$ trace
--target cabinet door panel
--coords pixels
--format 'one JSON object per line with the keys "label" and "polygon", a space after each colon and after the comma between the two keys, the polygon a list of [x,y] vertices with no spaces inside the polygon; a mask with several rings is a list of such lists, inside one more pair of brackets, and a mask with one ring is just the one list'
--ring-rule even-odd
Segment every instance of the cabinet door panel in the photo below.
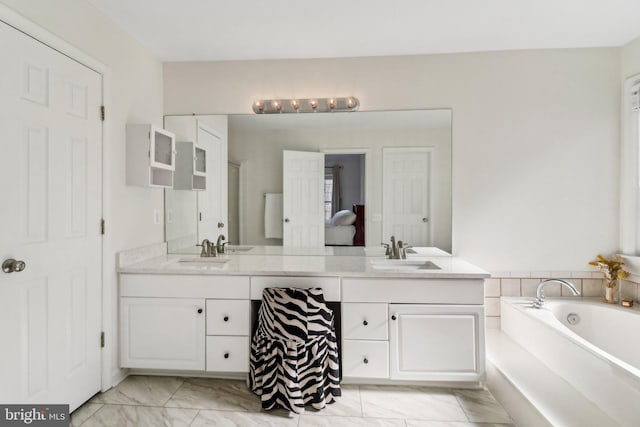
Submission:
{"label": "cabinet door panel", "polygon": [[484,327],[482,307],[472,306],[449,306],[403,305],[390,304],[390,315],[396,320],[390,320],[390,355],[391,363],[390,370],[392,379],[477,381],[484,372],[484,344],[482,331]]}
{"label": "cabinet door panel", "polygon": [[121,366],[129,368],[205,370],[205,327],[204,300],[200,299],[131,298],[121,298],[122,333],[121,348]]}

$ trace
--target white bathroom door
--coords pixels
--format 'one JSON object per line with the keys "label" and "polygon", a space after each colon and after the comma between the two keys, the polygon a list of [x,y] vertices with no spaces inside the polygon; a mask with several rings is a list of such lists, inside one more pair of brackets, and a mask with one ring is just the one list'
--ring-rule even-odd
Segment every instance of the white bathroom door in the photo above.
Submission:
{"label": "white bathroom door", "polygon": [[227,157],[222,135],[215,130],[203,124],[198,122],[197,127],[197,136],[198,146],[205,148],[206,152],[206,162],[207,186],[206,190],[197,192],[198,204],[198,242],[206,238],[210,240],[215,240],[219,234],[225,234],[227,224]]}
{"label": "white bathroom door", "polygon": [[324,153],[291,151],[284,150],[283,158],[283,245],[293,247],[313,247],[324,246]]}
{"label": "white bathroom door", "polygon": [[383,240],[387,241],[393,235],[397,240],[401,240],[412,246],[431,246],[430,189],[430,175],[431,153],[429,148],[383,148]]}
{"label": "white bathroom door", "polygon": [[[102,82],[99,74],[0,21],[0,163],[0,260],[5,266],[0,277],[0,403],[67,403],[74,409],[101,389],[101,278],[102,238],[100,230],[102,190],[101,179],[102,126],[100,116]],[[25,268],[19,272],[8,272],[12,267],[4,262],[10,259],[23,261]]]}

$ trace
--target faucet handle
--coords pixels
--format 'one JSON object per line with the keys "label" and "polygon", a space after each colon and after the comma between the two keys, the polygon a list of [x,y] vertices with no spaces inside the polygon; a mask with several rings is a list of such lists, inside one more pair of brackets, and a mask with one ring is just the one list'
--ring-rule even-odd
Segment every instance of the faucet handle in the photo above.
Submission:
{"label": "faucet handle", "polygon": [[385,249],[385,256],[389,256],[390,252],[390,245],[387,243],[381,243],[381,244]]}

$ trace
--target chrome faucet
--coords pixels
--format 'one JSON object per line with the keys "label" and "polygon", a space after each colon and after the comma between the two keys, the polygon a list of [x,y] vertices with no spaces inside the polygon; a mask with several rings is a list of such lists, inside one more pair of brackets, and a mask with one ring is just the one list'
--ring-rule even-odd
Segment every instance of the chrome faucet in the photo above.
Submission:
{"label": "chrome faucet", "polygon": [[[217,239],[215,246],[217,253],[222,254],[225,252],[224,244],[221,242],[227,238],[222,234],[220,234]],[[229,242],[224,242],[227,243]]]}
{"label": "chrome faucet", "polygon": [[390,238],[391,243],[389,247],[389,259],[399,259],[398,252],[398,247],[395,238],[396,237],[392,235]]}
{"label": "chrome faucet", "polygon": [[551,283],[559,283],[567,288],[571,291],[574,296],[578,296],[581,294],[577,289],[571,282],[561,279],[543,279],[538,285],[536,292],[536,297],[533,302],[532,305],[533,308],[539,309],[543,306],[544,302],[544,288],[546,284]]}
{"label": "chrome faucet", "polygon": [[217,255],[216,251],[216,247],[207,239],[205,238],[202,242],[202,243],[196,246],[202,246],[200,257],[214,257]]}
{"label": "chrome faucet", "polygon": [[406,253],[406,249],[410,248],[410,247],[407,243],[400,240],[399,240],[397,245],[398,255],[396,259],[407,259]]}

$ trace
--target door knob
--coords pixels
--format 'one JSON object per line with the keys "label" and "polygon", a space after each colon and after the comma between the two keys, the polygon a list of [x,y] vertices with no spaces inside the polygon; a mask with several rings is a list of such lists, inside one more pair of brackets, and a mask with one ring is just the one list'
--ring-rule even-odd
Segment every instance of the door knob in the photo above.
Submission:
{"label": "door knob", "polygon": [[422,222],[426,223],[429,222],[429,218],[425,217],[423,219],[422,217]]}
{"label": "door knob", "polygon": [[285,218],[284,221],[285,223],[289,223],[290,221],[290,219],[289,218]]}
{"label": "door knob", "polygon": [[26,267],[26,263],[25,262],[20,260],[16,260],[12,258],[10,258],[5,260],[2,264],[2,271],[5,273],[19,272],[23,271]]}
{"label": "door knob", "polygon": [[224,228],[225,224],[222,222],[218,222],[217,225],[218,228]]}

